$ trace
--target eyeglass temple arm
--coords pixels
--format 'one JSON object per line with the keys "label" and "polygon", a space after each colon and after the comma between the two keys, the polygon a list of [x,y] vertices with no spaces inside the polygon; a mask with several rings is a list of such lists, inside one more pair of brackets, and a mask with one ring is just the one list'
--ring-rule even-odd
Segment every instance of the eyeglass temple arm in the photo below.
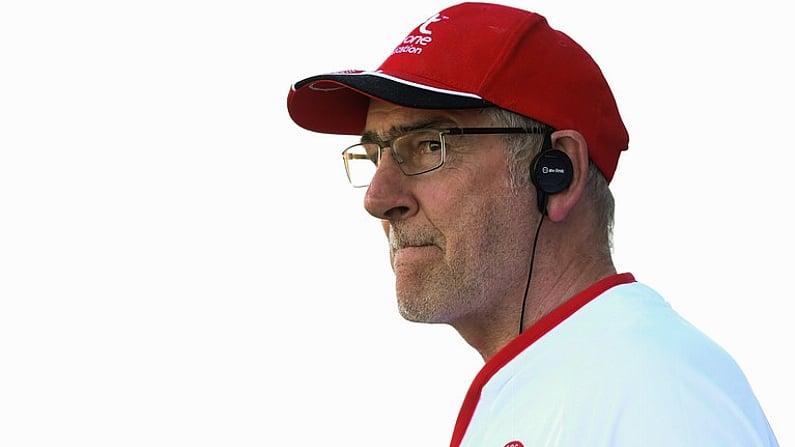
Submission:
{"label": "eyeglass temple arm", "polygon": [[369,156],[365,154],[346,153],[345,152],[344,157],[350,160],[370,160]]}

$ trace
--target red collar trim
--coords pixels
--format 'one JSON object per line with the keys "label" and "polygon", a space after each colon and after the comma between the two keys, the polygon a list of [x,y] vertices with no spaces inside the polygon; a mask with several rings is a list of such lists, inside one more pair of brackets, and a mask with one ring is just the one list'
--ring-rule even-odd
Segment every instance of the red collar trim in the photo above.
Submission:
{"label": "red collar trim", "polygon": [[618,285],[635,282],[634,276],[630,273],[622,273],[603,278],[568,300],[538,321],[510,342],[486,362],[474,379],[466,395],[457,419],[450,446],[458,447],[462,441],[480,398],[482,389],[493,375],[525,349],[531,345],[545,334],[565,320],[575,312],[610,288]]}

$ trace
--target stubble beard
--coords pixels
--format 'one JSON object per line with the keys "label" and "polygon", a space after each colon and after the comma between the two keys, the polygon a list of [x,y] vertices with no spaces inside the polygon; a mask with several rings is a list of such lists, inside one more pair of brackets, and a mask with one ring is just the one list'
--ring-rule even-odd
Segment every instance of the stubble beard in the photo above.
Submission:
{"label": "stubble beard", "polygon": [[[398,310],[403,318],[409,321],[421,323],[443,323],[452,325],[468,319],[488,317],[494,306],[511,305],[507,302],[499,303],[493,301],[509,295],[508,291],[515,280],[518,267],[524,275],[526,253],[509,235],[516,233],[517,227],[509,224],[524,215],[524,210],[515,208],[516,201],[522,197],[509,193],[504,196],[492,197],[490,201],[476,204],[461,212],[461,216],[471,216],[468,220],[459,222],[444,234],[457,235],[455,240],[449,240],[435,228],[416,237],[422,243],[423,237],[439,245],[440,255],[418,265],[402,266],[406,269],[402,271],[395,269]],[[405,242],[401,240],[402,233],[399,224],[396,230],[392,228],[390,238],[393,247]],[[521,299],[517,296],[517,306],[521,306]],[[516,265],[517,259],[522,267]]]}
{"label": "stubble beard", "polygon": [[398,280],[396,291],[398,307],[401,316],[408,321],[422,323],[449,323],[455,319],[457,312],[466,307],[465,302],[476,293],[478,280],[471,273],[471,268],[461,260],[448,264],[438,264],[434,267],[417,274],[410,280],[411,284],[403,284]]}
{"label": "stubble beard", "polygon": [[[422,323],[452,323],[483,307],[486,295],[485,286],[483,279],[493,274],[489,270],[489,262],[483,259],[502,239],[491,210],[483,210],[480,214],[488,217],[475,227],[474,222],[463,222],[457,231],[458,235],[471,235],[472,237],[460,236],[457,241],[452,241],[456,246],[452,248],[453,253],[447,252],[449,241],[440,236],[432,239],[439,243],[441,252],[439,258],[433,258],[419,265],[395,266],[397,303],[400,315],[408,321]],[[395,233],[401,235],[399,230]]]}

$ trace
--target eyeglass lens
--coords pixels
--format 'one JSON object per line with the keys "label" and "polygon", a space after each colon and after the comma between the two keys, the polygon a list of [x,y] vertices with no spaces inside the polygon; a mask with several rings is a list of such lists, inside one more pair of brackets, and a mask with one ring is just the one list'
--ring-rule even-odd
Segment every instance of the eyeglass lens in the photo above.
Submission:
{"label": "eyeglass lens", "polygon": [[[406,175],[415,175],[433,170],[442,165],[444,153],[444,146],[442,134],[435,130],[424,130],[405,134],[394,139],[388,146],[393,157],[402,171]],[[367,186],[372,179],[385,149],[379,154],[380,145],[373,143],[362,143],[351,146],[342,152],[348,178],[352,185],[358,187]]]}

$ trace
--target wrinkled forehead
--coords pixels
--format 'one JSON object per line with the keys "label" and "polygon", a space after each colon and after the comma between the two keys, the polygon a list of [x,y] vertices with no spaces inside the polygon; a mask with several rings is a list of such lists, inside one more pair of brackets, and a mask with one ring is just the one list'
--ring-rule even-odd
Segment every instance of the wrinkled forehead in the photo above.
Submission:
{"label": "wrinkled forehead", "polygon": [[376,99],[372,99],[369,104],[364,133],[377,134],[382,137],[389,137],[412,130],[426,128],[473,127],[484,127],[494,125],[493,120],[485,109],[425,109],[409,108]]}

